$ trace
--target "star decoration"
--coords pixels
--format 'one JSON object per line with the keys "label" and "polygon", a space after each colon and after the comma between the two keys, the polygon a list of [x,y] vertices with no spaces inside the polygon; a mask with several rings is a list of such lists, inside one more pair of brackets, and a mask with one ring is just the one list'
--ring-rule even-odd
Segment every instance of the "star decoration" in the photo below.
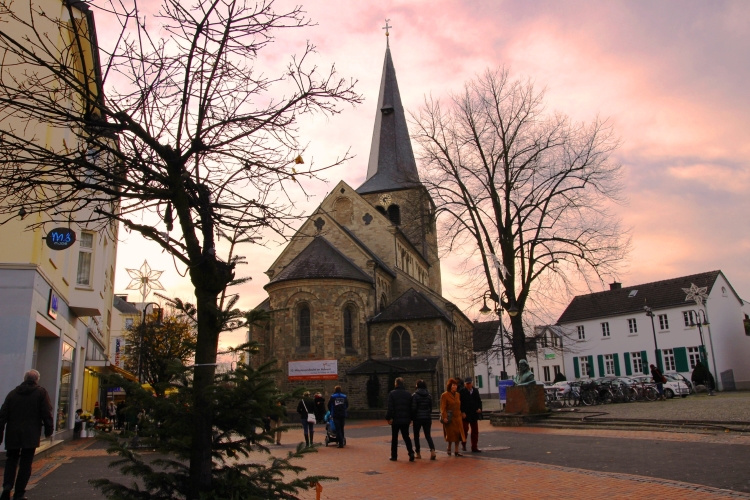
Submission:
{"label": "star decoration", "polygon": [[165,290],[161,283],[158,281],[163,271],[158,271],[152,270],[146,260],[144,262],[140,269],[126,269],[131,279],[130,284],[125,288],[129,290],[140,290],[142,296],[144,300],[152,290]]}
{"label": "star decoration", "polygon": [[691,282],[691,287],[682,289],[687,295],[685,301],[694,301],[698,306],[702,306],[707,298],[708,298],[707,287],[699,287],[692,283]]}

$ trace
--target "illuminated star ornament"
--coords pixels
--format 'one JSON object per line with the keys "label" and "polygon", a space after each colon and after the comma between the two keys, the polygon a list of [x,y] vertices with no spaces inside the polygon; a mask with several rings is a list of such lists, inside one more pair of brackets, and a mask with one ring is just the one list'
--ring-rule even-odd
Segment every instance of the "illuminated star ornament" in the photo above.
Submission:
{"label": "illuminated star ornament", "polygon": [[694,301],[698,306],[702,306],[705,302],[708,297],[707,287],[699,287],[692,283],[691,282],[691,287],[682,289],[687,295],[685,301]]}
{"label": "illuminated star ornament", "polygon": [[165,290],[159,280],[160,277],[164,271],[156,271],[151,269],[146,260],[139,269],[126,269],[126,270],[131,278],[131,282],[126,289],[131,290],[139,290],[143,298],[147,297],[152,290]]}

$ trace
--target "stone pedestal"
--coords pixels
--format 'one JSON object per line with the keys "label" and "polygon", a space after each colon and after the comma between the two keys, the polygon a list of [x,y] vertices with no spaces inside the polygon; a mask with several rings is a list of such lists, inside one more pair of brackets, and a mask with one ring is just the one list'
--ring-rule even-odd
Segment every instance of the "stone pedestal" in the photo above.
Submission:
{"label": "stone pedestal", "polygon": [[505,414],[511,414],[532,415],[546,413],[545,402],[545,392],[543,386],[535,384],[521,386],[515,386],[507,388],[507,400],[505,408]]}

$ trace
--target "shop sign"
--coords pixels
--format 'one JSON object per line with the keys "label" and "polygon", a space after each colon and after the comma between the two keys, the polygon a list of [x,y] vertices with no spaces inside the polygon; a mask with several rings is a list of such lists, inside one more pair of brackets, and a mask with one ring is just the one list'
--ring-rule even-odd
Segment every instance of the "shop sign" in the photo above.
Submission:
{"label": "shop sign", "polygon": [[295,361],[289,361],[288,366],[289,371],[288,376],[288,381],[313,380],[338,380],[337,365],[337,360],[332,360],[317,360]]}
{"label": "shop sign", "polygon": [[545,353],[545,359],[547,360],[551,359],[555,359],[555,353]]}
{"label": "shop sign", "polygon": [[119,367],[120,365],[120,359],[121,339],[117,337],[115,344],[115,365]]}
{"label": "shop sign", "polygon": [[54,228],[46,236],[45,240],[48,247],[53,250],[63,250],[72,246],[76,240],[76,233],[72,230],[68,228]]}
{"label": "shop sign", "polygon": [[48,301],[48,313],[47,311],[48,316],[56,320],[58,315],[59,302],[59,298],[57,294],[56,294],[54,290],[50,289]]}

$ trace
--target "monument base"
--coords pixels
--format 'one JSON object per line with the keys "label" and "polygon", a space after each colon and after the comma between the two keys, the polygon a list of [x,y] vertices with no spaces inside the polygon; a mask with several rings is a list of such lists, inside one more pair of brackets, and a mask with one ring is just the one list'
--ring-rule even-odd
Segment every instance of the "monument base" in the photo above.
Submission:
{"label": "monument base", "polygon": [[531,415],[547,413],[545,405],[545,393],[543,385],[531,384],[529,385],[508,387],[506,391],[506,396],[507,400],[504,412],[507,414],[512,414]]}

